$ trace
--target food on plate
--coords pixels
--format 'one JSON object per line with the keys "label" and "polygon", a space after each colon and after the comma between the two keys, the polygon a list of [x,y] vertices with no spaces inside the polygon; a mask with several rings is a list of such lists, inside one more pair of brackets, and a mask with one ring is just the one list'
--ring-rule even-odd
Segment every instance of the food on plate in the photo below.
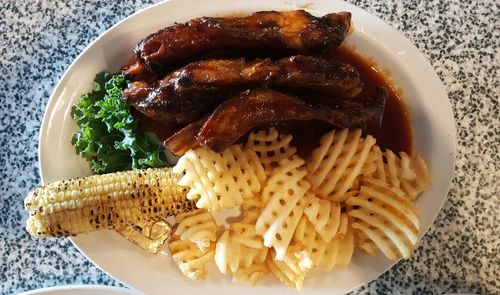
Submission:
{"label": "food on plate", "polygon": [[320,142],[320,146],[311,153],[311,161],[308,162],[308,179],[312,185],[312,191],[321,197],[334,201],[344,201],[346,192],[352,187],[355,180],[361,173],[372,147],[375,143],[375,139],[369,135],[365,138],[361,137],[362,133],[360,129],[352,131],[345,129],[340,132],[332,131],[324,135]]}
{"label": "food on plate", "polygon": [[274,61],[270,59],[248,61],[244,59],[213,59],[194,62],[169,74],[159,81],[152,83],[144,81],[137,81],[124,91],[124,97],[127,102],[145,115],[161,122],[176,124],[190,123],[198,119],[226,99],[249,88],[265,86],[282,90],[311,90],[330,96],[346,98],[352,98],[360,93],[363,85],[356,69],[347,64],[332,62],[319,57],[303,56],[298,55]]}
{"label": "food on plate", "polygon": [[383,154],[378,147],[374,151],[376,155],[375,170],[373,174],[373,178],[381,180],[401,189],[413,200],[422,192],[430,186],[431,180],[429,172],[424,160],[418,155],[411,157],[404,152],[399,152],[399,157],[390,150],[386,150]]}
{"label": "food on plate", "polygon": [[329,242],[336,236],[339,231],[341,223],[341,217],[342,217],[340,204],[336,202],[330,202],[327,200],[321,199],[312,194],[308,194],[307,198],[305,201],[306,205],[305,206],[304,213],[314,227],[314,229],[319,235],[324,242]]}
{"label": "food on plate", "polygon": [[206,264],[213,260],[214,254],[214,245],[212,244],[208,247],[201,249],[195,243],[186,240],[182,240],[176,235],[172,235],[169,241],[168,246],[173,259],[183,274],[189,278],[195,280],[201,280],[205,279],[208,273],[206,268]]}
{"label": "food on plate", "polygon": [[[97,74],[94,90],[80,99],[72,109],[72,115],[81,129],[71,139],[78,153],[90,162],[94,173],[134,169],[130,171],[84,177],[52,183],[34,190],[24,200],[29,216],[26,228],[31,235],[43,237],[73,235],[101,229],[113,229],[149,253],[159,253],[167,239],[171,257],[182,273],[191,279],[200,280],[207,278],[209,264],[214,264],[221,273],[232,277],[233,282],[254,285],[270,273],[291,288],[302,290],[309,270],[320,267],[326,271],[349,266],[358,248],[374,256],[378,250],[389,259],[409,258],[418,241],[419,213],[414,200],[431,185],[431,177],[425,162],[411,147],[411,132],[404,109],[392,86],[369,66],[348,57],[340,46],[351,26],[349,12],[331,13],[319,18],[299,10],[286,12],[264,11],[244,17],[220,18],[203,17],[170,26],[145,38],[135,48],[135,63],[124,68],[122,74]],[[180,157],[174,168],[136,169],[169,165],[163,148]],[[226,209],[240,209],[240,216],[228,218],[220,225],[215,217]],[[144,131],[154,131],[164,148]],[[172,226],[164,219],[174,215]]]}
{"label": "food on plate", "polygon": [[266,265],[273,274],[277,278],[291,288],[302,290],[304,287],[304,282],[306,275],[312,266],[310,259],[305,251],[299,251],[299,250],[290,248],[283,259],[279,260],[273,258],[274,254],[272,250],[266,261]]}
{"label": "food on plate", "polygon": [[193,242],[202,250],[210,246],[211,243],[216,241],[216,233],[218,226],[211,213],[203,209],[201,209],[179,214],[174,217],[177,224],[175,232],[179,239]]}
{"label": "food on plate", "polygon": [[246,91],[237,96],[222,103],[210,116],[197,134],[196,139],[201,146],[206,147],[218,152],[223,150],[253,128],[262,124],[294,120],[299,121],[318,120],[326,122],[340,128],[362,128],[371,125],[379,126],[383,113],[383,107],[385,103],[384,96],[379,100],[374,100],[370,106],[363,106],[357,103],[341,102],[337,107],[316,105],[310,105],[295,97],[271,90],[264,89]]}
{"label": "food on plate", "polygon": [[305,195],[311,185],[303,180],[307,172],[301,167],[306,163],[296,155],[290,159],[284,159],[279,162],[279,166],[275,169],[263,188],[261,197],[264,204],[262,211],[255,225],[256,232],[263,236],[264,245],[275,250],[276,256],[279,259],[283,258],[291,240],[295,229],[303,212],[304,208]]}
{"label": "food on plate", "polygon": [[354,207],[346,213],[355,219],[352,223],[352,227],[362,231],[368,238],[374,242],[387,258],[395,260],[400,257],[407,258],[411,257],[411,252],[418,241],[419,219],[419,214],[415,205],[403,191],[384,182],[373,179],[369,177],[364,177],[361,182],[361,186],[358,195],[350,197],[345,201],[347,205]]}
{"label": "food on plate", "polygon": [[162,220],[154,221],[149,220],[145,221],[142,221],[132,225],[119,226],[114,229],[128,240],[137,245],[149,253],[155,254],[158,253],[163,246],[165,242],[169,237],[172,231],[171,226],[166,221]]}
{"label": "food on plate", "polygon": [[[319,145],[306,160],[296,155],[296,149],[287,144],[293,140],[281,135],[273,128],[266,131],[252,132],[244,148],[254,152],[262,165],[269,160],[269,156],[284,156],[270,170],[259,190],[251,191],[252,197],[242,198],[243,220],[232,224],[221,234],[216,242],[214,260],[220,272],[233,274],[233,280],[237,282],[236,275],[242,268],[247,269],[257,264],[260,270],[263,260],[271,273],[292,288],[302,289],[307,272],[311,269],[322,265],[324,270],[328,271],[335,267],[348,267],[356,247],[372,253],[378,248],[388,259],[408,258],[417,242],[419,226],[418,213],[411,196],[401,189],[385,181],[373,178],[382,173],[376,169],[381,152],[372,136],[361,136],[361,130],[345,130],[327,132],[321,139]],[[181,163],[173,169],[186,175],[196,170],[197,163],[209,163],[210,167],[203,166],[196,171],[204,171],[215,178],[224,178],[223,174],[208,172],[215,167],[224,167],[224,162],[217,162],[212,150],[199,147],[186,153],[179,161],[189,157],[190,166]],[[401,163],[395,171],[397,179],[411,178],[415,183],[419,183],[428,176],[427,167],[411,159],[421,159],[418,155],[410,158],[405,154],[396,157],[390,150],[385,150],[394,163]],[[329,189],[342,197],[335,199],[328,195],[317,194],[309,178],[312,172],[323,175],[334,174],[329,177],[316,175],[315,182],[323,185],[325,179],[338,179],[343,193],[338,193],[339,189]],[[285,139],[284,144],[279,147],[280,153],[267,153],[275,148],[277,139]],[[192,189],[208,182],[200,180],[186,184]],[[257,138],[269,144],[270,150],[263,150]],[[266,273],[258,272],[251,283],[255,283]],[[240,145],[232,145],[228,149],[236,147],[241,151]],[[235,163],[231,163],[224,168],[233,167]],[[203,194],[197,194],[196,198],[201,199]],[[239,206],[233,202],[230,207]],[[292,153],[285,152],[288,147]],[[209,187],[217,184],[212,182]]]}
{"label": "food on plate", "polygon": [[187,189],[178,185],[180,176],[172,172],[170,168],[157,168],[155,169],[137,170],[90,176],[55,182],[38,188],[30,192],[25,200],[25,207],[29,215],[26,229],[31,235],[48,237],[74,235],[102,229],[110,229],[130,225],[134,225],[144,221],[158,220],[194,209],[194,203],[186,198]]}
{"label": "food on plate", "polygon": [[[209,56],[234,55],[243,53],[247,56],[261,55],[268,56],[286,56],[294,54],[312,54],[327,49],[339,46],[349,31],[351,23],[351,16],[350,12],[331,13],[321,17],[316,17],[302,10],[277,12],[273,11],[265,11],[257,12],[245,17],[230,17],[226,18],[204,17],[193,19],[184,24],[175,24],[150,35],[140,42],[135,49],[136,58],[139,65],[135,65],[134,70],[141,70],[146,68],[152,71],[162,72],[184,63]],[[145,63],[145,67],[140,67],[141,63]],[[136,74],[133,70],[128,74]]]}
{"label": "food on plate", "polygon": [[162,146],[154,142],[146,135],[139,132],[137,128],[137,121],[130,112],[130,107],[122,98],[122,92],[127,86],[127,80],[120,74],[115,75],[104,72],[97,75],[94,82],[94,88],[91,93],[81,96],[80,101],[73,106],[71,114],[81,130],[73,134],[72,141],[77,153],[91,163],[92,171],[99,174],[134,169],[166,166],[168,163]]}
{"label": "food on plate", "polygon": [[191,188],[187,194],[187,199],[192,200],[197,200],[196,205],[199,208],[204,208],[211,211],[233,208],[242,204],[244,199],[250,198],[261,189],[261,183],[265,178],[263,168],[254,151],[244,150],[239,145],[234,145],[227,149],[221,153],[216,153],[208,149],[197,149],[188,151],[178,162],[174,168],[174,172],[184,174],[177,184]]}
{"label": "food on plate", "polygon": [[208,117],[204,117],[199,120],[188,125],[178,131],[166,139],[163,144],[167,149],[175,155],[181,156],[191,149],[194,149],[199,146],[196,137],[199,131],[204,124]]}
{"label": "food on plate", "polygon": [[286,158],[290,159],[297,151],[296,147],[291,146],[292,135],[288,134],[279,134],[275,127],[273,127],[267,130],[261,130],[257,132],[251,132],[245,146],[248,149],[255,151],[265,171],[266,175],[270,175],[274,168],[278,167],[280,161]]}

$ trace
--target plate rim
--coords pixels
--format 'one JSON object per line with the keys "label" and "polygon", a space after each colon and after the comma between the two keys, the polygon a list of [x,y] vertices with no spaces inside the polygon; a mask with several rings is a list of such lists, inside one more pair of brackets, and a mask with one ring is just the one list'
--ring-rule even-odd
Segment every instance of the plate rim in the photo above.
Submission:
{"label": "plate rim", "polygon": [[[429,60],[404,34],[387,23],[384,20],[362,8],[347,2],[338,0],[345,6],[357,10],[375,19],[379,22],[384,24],[390,31],[394,32],[406,42],[409,48],[416,52],[420,58],[424,61],[423,65],[426,69],[427,73],[434,76],[434,80],[439,81],[438,86],[447,98],[446,103],[446,110],[450,112],[452,121],[451,135],[450,133],[452,146],[451,155],[451,169],[452,173],[448,176],[448,181],[446,185],[446,194],[442,199],[439,205],[439,209],[431,218],[432,222],[425,228],[420,229],[423,233],[419,240],[419,244],[423,237],[429,233],[430,227],[434,224],[444,205],[448,198],[454,177],[456,164],[457,142],[457,124],[453,114],[453,110],[445,85],[434,69]],[[42,166],[42,143],[44,135],[43,131],[47,129],[48,120],[48,116],[53,110],[57,103],[55,95],[60,87],[64,85],[74,66],[91,47],[114,29],[135,16],[146,11],[165,4],[169,2],[180,2],[183,0],[164,0],[159,2],[145,7],[122,19],[106,30],[88,44],[77,56],[66,69],[53,88],[45,109],[39,131],[38,144],[38,165],[40,177],[43,184],[46,183]],[[118,279],[109,272],[104,269],[85,253],[73,237],[68,237],[71,242],[85,258],[102,271],[115,280],[133,289],[133,287],[123,281]],[[399,259],[391,264],[391,266],[371,280],[350,289],[352,291],[377,279],[383,274],[394,267],[401,259]],[[291,3],[284,0],[283,4],[295,4],[293,0]],[[319,0],[309,0],[313,4]],[[310,10],[306,7],[305,10]]]}

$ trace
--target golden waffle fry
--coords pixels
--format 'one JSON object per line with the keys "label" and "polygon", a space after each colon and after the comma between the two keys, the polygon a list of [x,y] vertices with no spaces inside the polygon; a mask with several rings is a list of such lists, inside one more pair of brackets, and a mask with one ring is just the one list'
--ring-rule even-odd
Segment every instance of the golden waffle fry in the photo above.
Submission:
{"label": "golden waffle fry", "polygon": [[[342,213],[340,218],[341,222],[340,230],[334,238],[329,242],[325,242],[315,230],[314,226],[305,215],[303,216],[300,221],[295,233],[294,238],[295,243],[300,245],[300,246],[309,256],[312,262],[312,266],[318,266],[323,263],[325,270],[330,270],[336,266],[343,266],[346,261],[352,256],[352,250],[348,250],[353,247],[349,243],[351,236],[349,231],[347,214]],[[340,252],[340,246],[345,247],[349,247]],[[339,252],[341,256],[338,256]]]}
{"label": "golden waffle fry", "polygon": [[296,152],[296,148],[289,145],[292,139],[292,135],[288,134],[284,135],[280,133],[273,127],[268,130],[263,130],[256,133],[252,132],[249,136],[245,148],[255,151],[261,162],[267,175],[271,174],[273,169],[277,167],[280,161],[285,158],[290,159]]}
{"label": "golden waffle fry", "polygon": [[232,238],[233,242],[243,245],[250,248],[260,249],[264,247],[262,237],[256,233],[255,226],[255,222],[251,223],[247,223],[247,220],[244,219],[240,222],[231,223],[230,227],[232,231]]}
{"label": "golden waffle fry", "polygon": [[369,254],[373,256],[376,252],[377,251],[377,247],[368,237],[364,232],[360,231],[356,231],[354,235],[354,246],[363,250]]}
{"label": "golden waffle fry", "polygon": [[207,275],[207,271],[205,267],[207,262],[213,260],[214,254],[214,246],[212,245],[202,250],[198,248],[196,244],[190,241],[184,241],[174,234],[169,241],[169,249],[173,259],[183,274],[189,278],[195,280],[201,280],[205,279]]}
{"label": "golden waffle fry", "polygon": [[300,220],[295,232],[294,237],[295,243],[300,244],[302,249],[308,253],[314,267],[318,266],[321,262],[327,245],[322,239],[316,231],[313,224],[311,223],[305,215],[303,215]]}
{"label": "golden waffle fry", "polygon": [[243,284],[254,285],[261,279],[269,273],[269,269],[267,268],[266,264],[262,262],[263,263],[257,263],[250,266],[246,268],[239,268],[235,273],[233,277],[233,282],[239,283]]}
{"label": "golden waffle fry", "polygon": [[218,211],[223,208],[228,209],[242,204],[243,199],[254,197],[252,196],[261,190],[261,182],[263,182],[265,177],[262,165],[257,161],[255,152],[247,150],[243,151],[239,145],[234,145],[227,148],[223,153],[217,153],[205,148],[198,148],[194,150],[190,150],[181,157],[174,169],[177,173],[181,173],[185,172],[185,174],[179,181],[179,185],[188,186],[190,189],[186,198],[197,200],[196,204],[198,208],[204,208],[210,211]]}
{"label": "golden waffle fry", "polygon": [[172,231],[171,226],[165,221],[162,220],[154,222],[150,221],[145,222],[141,222],[137,224],[133,225],[120,227],[115,230],[128,240],[140,247],[149,253],[153,253],[154,254],[158,253],[170,235]]}
{"label": "golden waffle fry", "polygon": [[291,160],[287,159],[281,160],[279,165],[268,180],[262,192],[262,198],[266,205],[263,210],[256,223],[256,232],[264,237],[264,246],[275,248],[277,259],[282,259],[290,242],[298,222],[303,212],[304,199],[303,197],[310,187],[309,183],[303,179],[307,172],[301,169],[305,162],[296,155]]}
{"label": "golden waffle fry", "polygon": [[266,264],[269,270],[281,281],[291,288],[302,290],[304,286],[304,280],[307,273],[313,264],[310,259],[304,251],[300,251],[296,245],[295,245],[287,249],[286,254],[282,260],[275,259],[275,253],[272,249],[266,260]]}
{"label": "golden waffle fry", "polygon": [[402,189],[411,200],[414,200],[418,195],[429,187],[431,183],[431,179],[430,174],[424,160],[417,154],[412,157],[401,151],[398,156],[388,149],[383,154],[378,147],[374,147],[374,149],[379,155],[375,162],[376,169],[370,176],[381,181]]}
{"label": "golden waffle fry", "polygon": [[243,212],[243,219],[230,225],[230,229],[225,231],[221,236],[217,242],[216,247],[215,261],[217,266],[222,273],[226,273],[228,268],[235,274],[241,268],[248,268],[257,263],[263,263],[267,255],[268,248],[264,247],[262,236],[257,234],[255,228],[255,223],[260,213],[261,206],[260,202],[252,202],[252,206]]}
{"label": "golden waffle fry", "polygon": [[267,255],[268,248],[262,246],[262,239],[260,236],[260,248],[252,248],[240,243],[238,239],[233,239],[238,236],[230,231],[224,231],[216,244],[215,254],[214,258],[217,266],[221,273],[226,274],[229,269],[232,273],[236,273],[241,268],[247,268],[251,266],[255,263],[263,263]]}
{"label": "golden waffle fry", "polygon": [[335,267],[347,267],[349,264],[353,254],[354,250],[354,237],[352,228],[348,227],[347,231],[344,237],[335,239],[327,245],[322,259],[322,263],[325,271],[329,271]]}
{"label": "golden waffle fry", "polygon": [[191,212],[180,214],[174,217],[177,223],[175,234],[180,237],[181,240],[190,241],[194,243],[202,250],[207,247],[213,242],[216,241],[216,234],[218,226],[211,213],[206,211],[205,209],[198,209],[198,210]]}
{"label": "golden waffle fry", "polygon": [[345,200],[344,195],[353,185],[355,180],[362,172],[365,163],[368,158],[371,148],[375,143],[375,139],[370,135],[365,138],[361,138],[361,130],[357,129],[352,131],[345,129],[339,132],[332,131],[324,135],[321,139],[319,147],[312,152],[307,167],[309,173],[307,177],[312,186],[311,190],[319,196],[333,201],[340,202]]}
{"label": "golden waffle fry", "polygon": [[237,269],[239,265],[239,260],[240,252],[239,254],[240,247],[236,247],[230,242],[229,231],[224,231],[220,237],[216,244],[214,260],[219,270],[222,274],[227,274],[228,267]]}
{"label": "golden waffle fry", "polygon": [[415,174],[415,178],[408,178],[404,177],[401,181],[401,189],[406,192],[409,198],[413,200],[421,193],[427,189],[431,184],[431,177],[426,164],[424,160],[417,154],[410,158],[405,153],[399,153],[402,160],[408,159],[409,163],[409,167],[413,170]]}
{"label": "golden waffle fry", "polygon": [[317,197],[312,194],[307,199],[307,204],[304,210],[304,214],[308,217],[309,221],[313,224],[316,231],[321,237],[325,242],[330,242],[334,237],[336,235],[340,225],[340,221],[341,209],[340,204],[317,198]]}
{"label": "golden waffle fry", "polygon": [[409,200],[404,192],[400,189],[373,178],[365,177],[362,181],[359,195],[345,200],[348,205],[353,206],[352,210],[348,212],[349,216],[355,218],[352,224],[352,227],[365,233],[368,238],[373,241],[384,254],[388,258],[394,260],[400,257],[409,258],[414,247],[418,241],[419,219],[418,212],[414,204]]}

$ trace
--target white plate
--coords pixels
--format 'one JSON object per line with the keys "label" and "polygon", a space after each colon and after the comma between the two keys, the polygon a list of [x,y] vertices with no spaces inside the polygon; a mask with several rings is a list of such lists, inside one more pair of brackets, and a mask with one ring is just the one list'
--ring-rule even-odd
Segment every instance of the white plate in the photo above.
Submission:
{"label": "white plate", "polygon": [[141,295],[141,293],[134,291],[122,288],[110,287],[104,286],[82,285],[76,285],[72,286],[64,286],[44,288],[25,292],[20,293],[17,295],[105,295]]}
{"label": "white plate", "polygon": [[[303,7],[317,15],[344,10],[352,12],[355,31],[345,42],[355,47],[358,52],[377,61],[381,68],[390,72],[392,80],[402,89],[412,122],[416,150],[421,153],[429,165],[434,185],[416,202],[421,212],[422,237],[435,219],[446,198],[453,174],[456,133],[450,104],[443,86],[430,64],[416,48],[401,34],[376,17],[359,8],[341,1],[316,1],[309,5],[310,0],[292,2],[276,0],[214,0],[210,1],[174,0],[152,6],[129,17],[113,27],[88,46],[68,69],[55,89],[49,102],[41,129],[39,157],[41,176],[44,183],[62,179],[90,174],[89,165],[76,154],[70,143],[70,136],[77,128],[70,115],[71,105],[78,100],[80,95],[91,90],[93,75],[104,70],[117,70],[129,57],[135,44],[145,36],[175,21],[182,22],[195,17],[267,10],[287,10]],[[259,292],[278,294],[288,294],[294,292],[271,278],[257,287],[235,285],[212,269],[209,280],[201,282],[193,282],[183,277],[166,254],[155,256],[146,253],[111,231],[104,231],[80,236],[71,239],[76,247],[90,260],[108,274],[125,284],[149,294],[160,294],[168,290],[173,294],[184,292],[190,294],[199,291],[209,294],[248,294]],[[357,252],[349,269],[331,271],[330,273],[316,272],[308,276],[305,288],[308,292],[318,294],[341,294],[374,280],[394,264],[380,255],[373,257]]]}

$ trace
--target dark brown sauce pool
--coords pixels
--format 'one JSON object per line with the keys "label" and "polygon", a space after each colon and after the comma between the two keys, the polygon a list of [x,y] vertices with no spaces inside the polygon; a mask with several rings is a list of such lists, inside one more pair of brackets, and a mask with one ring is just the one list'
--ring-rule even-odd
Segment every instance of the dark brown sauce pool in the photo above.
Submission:
{"label": "dark brown sauce pool", "polygon": [[[349,48],[345,47],[341,47],[331,54],[327,54],[325,57],[332,60],[350,64],[356,67],[364,84],[364,89],[354,100],[363,100],[373,97],[377,85],[385,87],[389,94],[381,127],[379,130],[368,130],[367,133],[375,137],[379,146],[383,149],[390,149],[395,152],[404,151],[411,154],[413,150],[412,133],[411,127],[406,108],[401,99],[400,95],[386,76],[376,68],[376,63],[359,55]],[[319,140],[321,136],[332,129],[331,125],[317,121],[309,121],[307,122],[289,122],[280,124],[275,126],[281,133],[291,133],[293,136],[292,144],[298,148],[299,155],[303,157],[307,157],[313,149],[319,145]],[[175,132],[173,129],[143,116],[137,112],[133,112],[134,117],[140,119],[139,127],[142,131],[155,133],[159,140],[163,141]],[[269,128],[262,126],[257,129]],[[245,141],[243,137],[240,141]]]}
{"label": "dark brown sauce pool", "polygon": [[401,98],[401,94],[384,74],[378,70],[376,62],[364,58],[351,49],[346,47],[339,47],[333,55],[331,59],[353,65],[358,71],[364,84],[364,90],[358,95],[357,99],[364,99],[373,97],[377,85],[385,87],[390,95],[387,101],[381,128],[378,130],[368,130],[368,133],[377,138],[377,144],[383,149],[388,148],[395,152],[404,151],[411,154],[413,150],[413,142],[411,125],[406,107]]}

